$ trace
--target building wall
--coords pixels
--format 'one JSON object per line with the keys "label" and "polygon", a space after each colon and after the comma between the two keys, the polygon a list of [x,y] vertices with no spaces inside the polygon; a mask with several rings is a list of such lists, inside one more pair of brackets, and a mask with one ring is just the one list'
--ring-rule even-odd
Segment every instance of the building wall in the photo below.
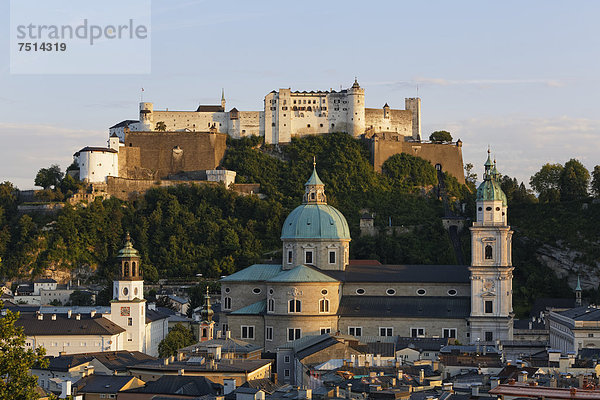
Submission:
{"label": "building wall", "polygon": [[151,188],[166,187],[180,185],[190,185],[199,184],[203,185],[208,184],[217,184],[219,183],[204,181],[188,181],[166,180],[130,179],[118,177],[107,177],[107,192],[110,196],[118,198],[122,200],[128,200],[140,194],[144,193]]}
{"label": "building wall", "polygon": [[456,178],[461,183],[465,183],[464,176],[462,153],[462,147],[455,144],[421,143],[405,141],[405,136],[390,134],[380,134],[374,136],[370,139],[371,155],[374,168],[377,172],[381,172],[383,163],[390,157],[396,154],[405,153],[420,157],[427,160],[433,165],[440,164],[443,171],[448,172]]}
{"label": "building wall", "polygon": [[70,299],[70,295],[75,291],[72,289],[48,290],[41,289],[40,292],[40,297],[41,305],[45,305],[49,304],[54,300],[58,300],[64,305],[68,303]]}
{"label": "building wall", "polygon": [[145,324],[145,353],[154,357],[158,357],[158,347],[160,343],[167,335],[169,330],[168,323],[168,318],[158,320]]}
{"label": "building wall", "polygon": [[72,354],[92,352],[98,352],[122,350],[122,333],[115,335],[71,335],[67,336],[61,335],[28,336],[25,345],[27,349],[31,348],[42,347],[46,348],[46,355],[56,357],[60,355],[59,353]]}
{"label": "building wall", "polygon": [[[304,240],[295,239],[293,240],[283,240],[283,269],[291,269],[301,264],[317,266],[323,270],[344,270],[349,261],[349,246],[350,240],[318,240],[320,239]],[[306,263],[305,254],[307,250],[313,252],[313,263]],[[335,263],[329,263],[329,251],[335,251],[336,255]],[[288,262],[288,251],[292,251],[292,263]]]}
{"label": "building wall", "polygon": [[[391,296],[417,296],[418,289],[426,289],[426,296],[440,296],[445,297],[466,296],[470,296],[471,291],[470,284],[466,283],[453,284],[451,283],[424,283],[402,282],[392,282],[388,283],[382,282],[363,283],[359,282],[352,282],[343,284],[343,295],[353,296],[357,295],[356,290],[360,288],[365,290],[364,296],[388,296],[387,290],[392,289],[397,292]],[[449,295],[448,290],[457,290],[454,296]]]}
{"label": "building wall", "polygon": [[79,153],[78,162],[80,169],[80,180],[92,183],[95,182],[105,182],[107,176],[118,176],[119,169],[118,164],[118,153],[107,151],[85,151]]}
{"label": "building wall", "polygon": [[370,318],[366,317],[356,318],[342,316],[339,320],[339,329],[342,334],[348,334],[348,327],[362,327],[362,332],[363,336],[379,336],[379,327],[393,327],[393,335],[398,335],[404,337],[411,337],[411,328],[425,328],[425,337],[443,337],[443,328],[453,328],[457,329],[457,339],[462,343],[468,343],[469,339],[467,336],[468,329],[466,319],[420,318]]}
{"label": "building wall", "polygon": [[402,136],[412,136],[413,127],[412,112],[408,110],[394,110],[388,109],[388,114],[384,108],[379,109],[369,108],[365,108],[365,130],[375,132],[388,132],[398,134]]}
{"label": "building wall", "polygon": [[128,161],[127,169],[137,167],[153,171],[158,178],[164,178],[171,174],[187,171],[212,170],[219,166],[225,153],[227,135],[219,133],[197,132],[130,132],[126,135],[125,147],[140,147],[139,165],[133,165]]}

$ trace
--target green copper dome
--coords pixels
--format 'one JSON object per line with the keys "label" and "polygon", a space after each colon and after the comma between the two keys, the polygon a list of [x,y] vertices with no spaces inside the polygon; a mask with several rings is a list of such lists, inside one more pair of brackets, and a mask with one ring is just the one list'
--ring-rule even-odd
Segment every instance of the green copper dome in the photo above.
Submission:
{"label": "green copper dome", "polygon": [[477,189],[477,201],[502,201],[503,206],[507,207],[507,199],[505,194],[502,190],[499,182],[497,181],[499,174],[496,168],[496,164],[491,161],[490,155],[488,149],[488,158],[485,164],[484,180]]}
{"label": "green copper dome", "polygon": [[125,245],[118,253],[118,258],[129,258],[138,257],[139,259],[139,251],[134,248],[133,247],[129,233],[127,233],[126,238]]}
{"label": "green copper dome", "polygon": [[316,162],[313,158],[313,171],[311,176],[305,184],[305,192],[303,200],[303,204],[299,206],[290,213],[283,224],[281,239],[346,239],[350,240],[350,231],[346,220],[342,213],[333,207],[327,205],[323,182],[319,179],[316,169]]}
{"label": "green copper dome", "polygon": [[294,209],[285,220],[282,230],[281,239],[350,239],[350,231],[346,220],[342,213],[333,207],[326,204],[303,204]]}

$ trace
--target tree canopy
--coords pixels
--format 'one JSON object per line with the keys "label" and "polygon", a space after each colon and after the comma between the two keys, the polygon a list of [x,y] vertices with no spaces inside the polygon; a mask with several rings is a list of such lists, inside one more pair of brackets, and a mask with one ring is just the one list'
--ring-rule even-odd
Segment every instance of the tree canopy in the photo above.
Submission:
{"label": "tree canopy", "polygon": [[449,131],[441,130],[439,131],[435,131],[429,136],[429,140],[433,142],[440,143],[447,142],[451,142],[453,138],[452,137]]}
{"label": "tree canopy", "polygon": [[197,342],[191,330],[180,323],[177,323],[169,332],[165,338],[160,342],[158,347],[159,357],[164,358],[177,355],[177,350],[191,345]]}
{"label": "tree canopy", "polygon": [[[0,377],[0,398],[4,400],[28,400],[38,399],[40,395],[36,392],[37,382],[37,377],[29,373],[30,369],[35,365],[42,366],[46,366],[48,362],[44,357],[46,350],[40,347],[34,349],[25,347],[26,337],[23,328],[15,325],[20,315],[9,310],[3,309],[4,315],[0,320]],[[4,307],[0,301],[0,308]]]}
{"label": "tree canopy", "polygon": [[43,168],[39,170],[35,178],[34,182],[36,186],[39,186],[45,189],[48,189],[52,187],[58,187],[63,178],[63,174],[60,168],[57,164],[53,164],[48,168]]}
{"label": "tree canopy", "polygon": [[584,199],[588,197],[588,187],[590,179],[590,175],[589,172],[581,162],[575,159],[571,159],[566,162],[560,176],[560,194],[561,200],[567,201]]}

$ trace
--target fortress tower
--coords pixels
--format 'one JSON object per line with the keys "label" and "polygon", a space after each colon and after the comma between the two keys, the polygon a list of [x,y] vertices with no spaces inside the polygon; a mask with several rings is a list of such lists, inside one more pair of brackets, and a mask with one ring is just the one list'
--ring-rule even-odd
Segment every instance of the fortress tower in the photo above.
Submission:
{"label": "fortress tower", "polygon": [[497,340],[512,340],[513,332],[512,285],[513,272],[511,251],[512,245],[512,232],[507,223],[507,199],[500,187],[495,163],[492,163],[488,149],[488,158],[485,164],[484,180],[477,190],[477,218],[470,229],[472,242],[471,284],[470,340],[474,343],[478,341],[488,343],[492,343]]}
{"label": "fortress tower", "polygon": [[363,87],[362,89],[355,78],[355,80],[352,87],[348,89],[348,114],[347,119],[348,133],[354,137],[361,135],[365,132],[365,93]]}

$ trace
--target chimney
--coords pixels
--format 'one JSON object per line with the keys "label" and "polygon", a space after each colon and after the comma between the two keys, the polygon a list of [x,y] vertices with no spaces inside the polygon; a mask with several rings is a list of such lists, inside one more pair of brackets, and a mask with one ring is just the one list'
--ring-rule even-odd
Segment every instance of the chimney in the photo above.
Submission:
{"label": "chimney", "polygon": [[43,320],[43,315],[40,311],[36,311],[37,319],[39,320]]}
{"label": "chimney", "polygon": [[471,396],[474,397],[478,397],[479,395],[480,383],[473,383],[471,386]]}
{"label": "chimney", "polygon": [[67,354],[66,353],[65,351],[59,351],[59,356],[63,356]]}
{"label": "chimney", "polygon": [[493,389],[499,385],[500,383],[500,378],[498,377],[494,376],[490,378],[490,388]]}
{"label": "chimney", "polygon": [[55,321],[53,320],[56,320],[56,314],[52,314],[51,319],[51,320]]}
{"label": "chimney", "polygon": [[93,308],[90,312],[90,317],[93,318],[94,318],[96,314],[96,310],[94,309]]}
{"label": "chimney", "polygon": [[72,311],[70,308],[67,312],[67,317],[70,319],[72,315]]}
{"label": "chimney", "polygon": [[169,358],[169,362],[172,363],[175,361],[175,356],[171,355]]}
{"label": "chimney", "polygon": [[236,389],[236,380],[234,379],[224,379],[223,382],[224,390],[223,394],[226,395],[232,392]]}
{"label": "chimney", "polygon": [[443,383],[442,388],[444,392],[453,392],[453,383],[449,382],[445,383]]}
{"label": "chimney", "polygon": [[424,369],[420,369],[419,374],[419,384],[423,385],[425,380]]}
{"label": "chimney", "polygon": [[352,394],[351,390],[352,384],[348,383],[350,384],[347,384],[347,398],[350,399],[351,399],[351,392]]}
{"label": "chimney", "polygon": [[227,339],[231,339],[231,331],[227,330],[225,334],[225,338]]}
{"label": "chimney", "polygon": [[71,395],[72,386],[72,382],[69,380],[63,380],[61,383],[61,393],[59,397],[59,398],[64,399],[65,399]]}
{"label": "chimney", "polygon": [[81,314],[79,313],[77,314],[76,314],[75,318],[76,320],[80,320],[81,318]]}
{"label": "chimney", "polygon": [[518,377],[518,382],[527,382],[528,378],[528,375],[527,371],[520,371]]}
{"label": "chimney", "polygon": [[312,390],[310,389],[304,389],[304,388],[298,390],[298,397],[296,397],[300,400],[308,400],[312,399]]}
{"label": "chimney", "polygon": [[403,380],[403,370],[398,370],[397,373],[397,378],[399,381]]}
{"label": "chimney", "polygon": [[391,380],[391,386],[394,387],[397,385],[397,381],[395,377],[394,376]]}
{"label": "chimney", "polygon": [[335,386],[334,392],[334,396],[335,398],[339,398],[340,396],[340,390],[339,386]]}
{"label": "chimney", "polygon": [[183,376],[185,371],[183,368],[178,370],[178,374],[179,376]]}
{"label": "chimney", "polygon": [[169,357],[165,357],[163,360],[163,365],[169,365]]}

